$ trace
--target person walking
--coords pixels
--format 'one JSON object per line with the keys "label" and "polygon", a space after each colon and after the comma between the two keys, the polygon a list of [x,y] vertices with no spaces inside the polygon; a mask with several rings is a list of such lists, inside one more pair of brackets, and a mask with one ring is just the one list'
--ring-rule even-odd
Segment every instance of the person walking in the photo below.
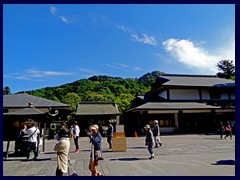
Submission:
{"label": "person walking", "polygon": [[78,142],[80,131],[80,129],[78,125],[77,121],[74,121],[73,126],[73,135],[75,147],[76,148],[74,152],[77,153],[79,152],[79,146]]}
{"label": "person walking", "polygon": [[223,135],[225,131],[224,125],[223,124],[221,120],[219,129],[220,133],[220,137],[222,140],[223,136]]}
{"label": "person walking", "polygon": [[107,150],[112,151],[112,140],[114,128],[109,120],[108,124],[107,135],[107,141],[109,145],[109,149]]}
{"label": "person walking", "polygon": [[225,134],[226,134],[224,138],[226,139],[229,135],[231,140],[232,138],[232,129],[229,123],[228,123],[226,127],[225,128]]}
{"label": "person walking", "polygon": [[154,125],[153,132],[155,143],[155,148],[161,147],[162,145],[162,143],[160,137],[160,128],[158,124],[158,120],[154,120]]}
{"label": "person walking", "polygon": [[147,125],[143,128],[145,129],[147,133],[146,134],[145,145],[148,146],[148,150],[150,154],[149,160],[150,158],[150,160],[154,159],[154,150],[153,152],[154,139],[153,134],[151,130],[149,125]]}
{"label": "person walking", "polygon": [[69,141],[70,135],[70,130],[66,128],[66,124],[65,122],[61,122],[61,127],[57,135],[57,140],[58,140],[54,148],[54,151],[57,151],[57,161],[56,176],[63,176],[64,173],[67,173],[68,167],[69,154],[70,146],[70,139]]}
{"label": "person walking", "polygon": [[101,172],[99,171],[97,167],[98,167],[98,161],[100,160],[101,146],[101,135],[98,130],[100,130],[99,129],[98,125],[93,125],[89,127],[90,131],[91,132],[87,132],[88,137],[89,135],[91,146],[91,151],[92,149],[90,156],[89,167],[90,172],[91,170],[91,176],[103,176]]}
{"label": "person walking", "polygon": [[36,128],[36,124],[34,122],[31,124],[31,128],[27,129],[27,134],[29,135],[28,139],[27,152],[27,160],[29,160],[31,150],[33,150],[34,154],[34,156],[33,160],[37,160],[38,156],[38,147],[37,145],[38,137],[40,134],[40,132],[38,128]]}
{"label": "person walking", "polygon": [[26,150],[27,147],[25,146],[27,146],[26,143],[23,142],[27,142],[28,138],[27,129],[27,124],[24,123],[22,126],[22,128],[19,133],[19,134],[16,139],[15,144],[15,152],[16,154],[19,153],[18,150],[20,150],[20,152],[24,153],[23,151]]}

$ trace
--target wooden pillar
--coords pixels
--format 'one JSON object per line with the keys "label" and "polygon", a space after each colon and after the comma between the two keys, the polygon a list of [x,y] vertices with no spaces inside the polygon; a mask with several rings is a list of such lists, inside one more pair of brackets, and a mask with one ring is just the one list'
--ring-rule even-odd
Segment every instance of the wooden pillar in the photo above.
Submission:
{"label": "wooden pillar", "polygon": [[174,117],[176,129],[178,132],[179,128],[179,124],[178,117],[178,113],[174,113]]}
{"label": "wooden pillar", "polygon": [[43,135],[43,147],[42,151],[44,152],[45,150],[45,146],[46,132],[46,123],[44,123],[44,128],[43,132],[44,130]]}
{"label": "wooden pillar", "polygon": [[117,115],[116,118],[116,125],[119,125],[120,123],[119,115]]}
{"label": "wooden pillar", "polygon": [[5,157],[7,160],[8,156],[8,153],[10,144],[10,140],[7,141],[6,153]]}

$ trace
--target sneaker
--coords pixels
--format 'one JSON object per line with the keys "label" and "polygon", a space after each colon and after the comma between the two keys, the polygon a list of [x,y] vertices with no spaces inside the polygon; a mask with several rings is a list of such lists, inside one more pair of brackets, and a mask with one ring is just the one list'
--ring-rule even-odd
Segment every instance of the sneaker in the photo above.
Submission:
{"label": "sneaker", "polygon": [[148,158],[151,160],[154,159],[154,156],[152,156]]}
{"label": "sneaker", "polygon": [[155,147],[156,148],[158,148],[157,144]]}
{"label": "sneaker", "polygon": [[162,143],[159,143],[160,148],[162,145]]}
{"label": "sneaker", "polygon": [[79,150],[75,150],[74,153],[79,153]]}
{"label": "sneaker", "polygon": [[110,149],[109,147],[108,151],[112,151],[111,147]]}

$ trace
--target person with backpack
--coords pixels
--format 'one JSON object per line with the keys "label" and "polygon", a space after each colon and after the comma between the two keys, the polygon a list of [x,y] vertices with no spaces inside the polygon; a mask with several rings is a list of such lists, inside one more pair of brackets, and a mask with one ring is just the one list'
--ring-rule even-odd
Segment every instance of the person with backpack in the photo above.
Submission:
{"label": "person with backpack", "polygon": [[27,133],[29,137],[28,138],[27,153],[27,160],[29,160],[31,150],[33,150],[34,154],[34,156],[33,160],[37,160],[38,156],[38,137],[40,134],[40,132],[38,128],[37,128],[35,123],[33,123],[35,122],[31,123],[31,128],[27,129]]}

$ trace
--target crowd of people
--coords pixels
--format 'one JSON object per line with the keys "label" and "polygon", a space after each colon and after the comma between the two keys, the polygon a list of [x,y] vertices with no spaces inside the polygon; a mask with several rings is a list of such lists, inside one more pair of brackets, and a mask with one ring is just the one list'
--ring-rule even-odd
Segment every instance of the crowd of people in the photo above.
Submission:
{"label": "crowd of people", "polygon": [[[69,159],[70,145],[70,139],[72,138],[74,142],[75,148],[74,153],[79,153],[79,143],[80,129],[76,120],[69,128],[66,123],[67,122],[62,121],[60,125],[59,131],[57,133],[56,139],[57,141],[55,145],[54,149],[57,153],[57,161],[56,176],[62,176],[68,172]],[[104,176],[98,169],[99,160],[102,160],[102,150],[101,146],[102,138],[101,134],[100,134],[98,125],[94,124],[89,126],[89,130],[85,133],[89,138],[91,145],[91,149],[89,165],[89,169],[92,176]],[[27,140],[26,149],[26,158],[29,159],[30,157],[30,152],[33,151],[34,155],[33,160],[38,160],[39,144],[39,138],[40,132],[37,125],[33,121],[28,129],[27,124],[23,124],[22,128],[18,136],[19,139],[23,139],[26,135],[26,142]],[[158,120],[154,120],[154,124],[152,129],[148,124],[143,127],[146,133],[145,144],[150,155],[149,159],[152,160],[154,159],[154,148],[158,148],[162,146],[162,142],[160,138],[160,128],[158,124]],[[228,122],[225,127],[221,121],[219,129],[220,133],[220,139],[230,137],[232,140],[232,130],[231,126]],[[108,122],[107,137],[107,141],[109,145],[109,151],[112,151],[112,140],[113,136],[114,128],[110,121]],[[18,149],[20,145],[18,141],[16,141],[16,149]]]}
{"label": "crowd of people", "polygon": [[[70,150],[70,141],[72,138],[75,146],[74,153],[79,153],[79,143],[80,129],[78,125],[77,121],[74,121],[72,125],[68,126],[66,122],[62,121],[56,135],[56,139],[57,141],[53,150],[57,152],[57,161],[56,176],[62,176],[69,171],[68,170],[70,155],[69,157]],[[33,151],[34,155],[33,160],[38,160],[39,146],[40,132],[36,123],[32,122],[29,128],[27,124],[23,124],[22,128],[18,136],[15,147],[18,150],[22,144],[24,137],[26,142],[25,146],[25,153],[28,161],[30,157],[30,152]],[[98,161],[103,159],[102,156],[101,144],[102,138],[101,134],[100,134],[98,125],[94,124],[89,127],[89,130],[85,133],[89,138],[91,145],[91,151],[90,155],[89,168],[92,176],[104,176],[98,169]],[[149,127],[151,126],[147,125],[143,128],[146,130],[146,138],[145,145],[148,146],[148,150],[151,156],[150,155],[149,159],[154,159],[153,145],[156,148],[161,147],[162,143],[160,139],[160,130],[157,119],[155,120],[153,130]],[[110,120],[108,123],[107,136],[107,140],[109,147],[108,151],[112,151],[112,140],[113,136],[114,128]]]}

